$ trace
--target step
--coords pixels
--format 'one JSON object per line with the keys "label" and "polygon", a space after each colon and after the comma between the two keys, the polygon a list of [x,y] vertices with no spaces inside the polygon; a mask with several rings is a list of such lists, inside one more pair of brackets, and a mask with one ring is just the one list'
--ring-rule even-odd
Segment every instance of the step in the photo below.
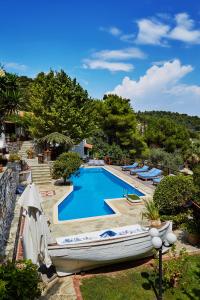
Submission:
{"label": "step", "polygon": [[[38,164],[38,168],[50,168],[48,164]],[[35,167],[35,166],[34,165],[34,167]]]}
{"label": "step", "polygon": [[38,171],[32,171],[32,174],[38,175],[42,176],[40,175],[45,175],[50,174],[50,171],[40,171],[42,172]]}
{"label": "step", "polygon": [[46,174],[50,174],[51,173],[50,170],[35,170],[31,169],[32,174],[36,174],[40,175],[41,173],[41,175]]}
{"label": "step", "polygon": [[39,180],[34,181],[36,180],[33,180],[34,183],[39,185],[42,184],[48,184],[52,182],[51,180],[37,181]]}
{"label": "step", "polygon": [[50,169],[44,169],[32,168],[33,166],[31,168],[32,173],[50,173]]}
{"label": "step", "polygon": [[43,179],[43,178],[47,179],[51,179],[51,175],[49,174],[47,174],[44,176],[32,174],[32,178],[39,179]]}
{"label": "step", "polygon": [[51,179],[51,174],[49,173],[42,173],[44,174],[38,173],[32,173],[32,177],[37,178],[43,178],[50,177]]}
{"label": "step", "polygon": [[38,165],[32,165],[31,168],[32,172],[38,172],[36,171],[40,172],[44,172],[42,171],[46,172],[50,172],[50,168],[38,168]]}
{"label": "step", "polygon": [[[42,169],[49,168],[50,168],[48,164],[39,164],[38,162],[38,166],[37,164],[38,168],[42,168],[40,169],[44,168]],[[30,161],[30,160],[28,161],[32,162],[35,160]],[[36,158],[35,161],[38,161]],[[35,166],[34,165],[34,167],[35,167]]]}
{"label": "step", "polygon": [[40,168],[42,169],[36,168],[33,167],[35,166],[31,166],[31,169],[32,173],[50,173],[50,169],[45,169],[47,168],[44,169]]}
{"label": "step", "polygon": [[33,144],[33,142],[31,141],[24,141],[23,140],[22,145],[27,144]]}

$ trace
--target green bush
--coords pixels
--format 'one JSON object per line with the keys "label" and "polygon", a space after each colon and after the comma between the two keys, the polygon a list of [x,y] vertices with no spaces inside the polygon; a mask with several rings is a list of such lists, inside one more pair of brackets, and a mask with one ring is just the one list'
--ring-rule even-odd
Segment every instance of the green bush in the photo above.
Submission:
{"label": "green bush", "polygon": [[41,290],[39,286],[40,279],[37,270],[38,267],[29,260],[25,261],[21,261],[16,263],[9,262],[9,261],[5,263],[0,266],[0,299],[3,300],[11,299],[20,300],[33,300],[37,298],[41,295]]}
{"label": "green bush", "polygon": [[162,215],[161,217],[161,221],[166,221],[171,220],[173,223],[173,229],[179,228],[182,224],[184,224],[188,222],[188,218],[191,212],[192,211],[188,211],[184,212],[180,212],[179,214],[175,215]]}
{"label": "green bush", "polygon": [[195,216],[193,216],[193,218],[188,220],[183,224],[182,228],[186,230],[188,233],[195,234],[199,235],[200,233],[200,223],[199,218],[195,218]]}
{"label": "green bush", "polygon": [[175,215],[180,212],[182,205],[192,198],[194,190],[193,179],[192,181],[192,176],[189,176],[179,175],[177,176],[166,176],[160,183],[157,187],[155,191],[153,199],[161,214],[170,215]]}
{"label": "green bush", "polygon": [[9,161],[12,162],[16,161],[20,161],[21,158],[20,157],[17,153],[11,153],[9,156]]}
{"label": "green bush", "polygon": [[199,202],[200,204],[200,165],[196,166],[193,170],[193,180],[196,191],[195,194],[195,201]]}
{"label": "green bush", "polygon": [[177,152],[173,153],[169,153],[159,148],[155,148],[151,149],[149,158],[152,163],[158,165],[160,165],[159,164],[163,166],[171,169],[175,171],[179,170],[179,168],[182,164],[183,166],[183,159],[181,155]]}
{"label": "green bush", "polygon": [[6,293],[6,286],[7,282],[3,281],[5,280],[0,279],[0,300],[1,300],[5,299]]}
{"label": "green bush", "polygon": [[61,154],[54,163],[53,166],[53,178],[58,179],[62,177],[65,185],[67,178],[69,178],[74,172],[78,170],[81,164],[81,160],[79,155],[76,153],[71,152],[67,152]]}
{"label": "green bush", "polygon": [[[181,283],[181,281],[185,272],[187,272],[189,265],[189,256],[185,248],[183,248],[177,252],[176,249],[175,244],[171,249],[169,253],[170,259],[166,261],[163,262],[163,285],[165,289],[177,287],[179,283]],[[155,261],[154,271],[154,275],[157,279],[158,273],[159,262],[157,258]],[[183,282],[182,282],[183,285],[185,283]]]}
{"label": "green bush", "polygon": [[80,158],[79,154],[74,152],[65,152],[61,154],[60,154],[57,159],[57,160],[62,161],[67,161],[71,159],[72,160],[74,160],[80,162],[81,159]]}

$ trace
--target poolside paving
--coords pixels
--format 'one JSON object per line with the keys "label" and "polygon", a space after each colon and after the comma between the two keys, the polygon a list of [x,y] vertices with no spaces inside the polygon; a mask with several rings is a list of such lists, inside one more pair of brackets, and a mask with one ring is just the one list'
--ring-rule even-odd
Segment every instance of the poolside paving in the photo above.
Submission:
{"label": "poolside paving", "polygon": [[[120,198],[116,200],[112,200],[112,205],[119,211],[120,215],[111,215],[108,217],[104,216],[99,218],[85,219],[77,221],[68,221],[61,224],[55,224],[53,217],[53,208],[56,203],[62,198],[63,198],[69,189],[69,186],[63,186],[55,185],[52,183],[47,185],[40,185],[39,187],[40,191],[55,191],[55,195],[43,197],[43,201],[42,205],[46,215],[49,219],[51,223],[50,227],[51,229],[53,239],[60,236],[64,236],[83,233],[92,231],[103,230],[108,228],[119,227],[138,223],[141,224],[141,215],[144,205],[142,204],[129,204],[125,198]],[[142,182],[137,181],[118,169],[111,166],[106,166],[105,168],[134,186],[147,195],[147,197],[152,197],[153,193],[153,189],[146,185]]]}
{"label": "poolside paving", "polygon": [[[102,230],[110,228],[119,227],[128,225],[135,224],[147,225],[147,222],[142,220],[141,215],[144,208],[144,204],[136,204],[132,205],[128,203],[126,199],[123,198],[115,200],[112,200],[112,204],[120,213],[120,215],[112,215],[106,218],[106,216],[94,219],[85,219],[77,221],[68,221],[64,223],[56,224],[54,223],[53,214],[53,208],[56,203],[62,198],[63,198],[69,189],[69,186],[55,185],[52,180],[52,183],[47,185],[42,185],[38,186],[41,191],[55,191],[55,195],[50,196],[42,197],[43,201],[42,204],[44,211],[46,215],[49,219],[51,224],[50,226],[52,238],[51,242],[55,242],[57,237],[83,233],[94,231]],[[133,185],[138,189],[146,194],[147,198],[152,198],[155,188],[151,182],[145,182],[139,179],[134,176],[129,175],[129,172],[122,172],[120,166],[106,166],[105,168],[119,177],[124,180]],[[177,248],[180,249],[184,247],[191,253],[200,251],[200,248],[188,244],[185,239],[182,231],[174,231],[178,238],[177,244]]]}

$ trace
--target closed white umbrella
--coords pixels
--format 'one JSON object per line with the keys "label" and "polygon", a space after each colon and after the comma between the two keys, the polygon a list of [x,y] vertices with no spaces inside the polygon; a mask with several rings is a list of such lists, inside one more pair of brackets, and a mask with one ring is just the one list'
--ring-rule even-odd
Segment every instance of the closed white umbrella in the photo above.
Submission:
{"label": "closed white umbrella", "polygon": [[31,259],[32,262],[36,264],[38,263],[40,251],[39,241],[38,230],[38,222],[36,219],[36,215],[34,211],[33,213],[33,209],[29,208],[26,214],[25,219],[23,234],[23,241],[24,257],[27,259]]}
{"label": "closed white umbrella", "polygon": [[32,183],[28,185],[20,197],[18,201],[18,203],[19,205],[24,207],[27,210],[28,207],[33,207],[39,210],[40,211],[42,211],[42,209],[41,205],[42,199],[38,189],[34,183]]}
{"label": "closed white umbrella", "polygon": [[23,241],[24,255],[26,259],[31,259],[33,263],[37,264],[42,261],[48,268],[51,264],[51,260],[48,252],[48,245],[47,240],[50,233],[46,220],[45,216],[43,213],[41,205],[41,197],[39,192],[37,188],[34,183],[29,185],[28,185],[18,201],[18,203],[26,209],[25,221],[23,233]]}

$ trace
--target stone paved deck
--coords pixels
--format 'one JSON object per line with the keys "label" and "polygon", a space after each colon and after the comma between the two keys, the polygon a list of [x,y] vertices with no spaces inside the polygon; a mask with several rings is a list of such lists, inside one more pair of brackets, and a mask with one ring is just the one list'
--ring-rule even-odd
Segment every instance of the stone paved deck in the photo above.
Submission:
{"label": "stone paved deck", "polygon": [[48,288],[44,291],[42,297],[41,295],[40,300],[76,300],[78,299],[76,293],[75,288],[74,290],[73,277],[71,276],[67,276],[69,277],[59,278],[58,277],[48,284]]}
{"label": "stone paved deck", "polygon": [[[69,221],[63,224],[54,224],[53,217],[53,207],[57,201],[59,201],[66,193],[69,187],[65,186],[58,186],[53,184],[43,185],[39,186],[40,191],[48,191],[55,190],[56,194],[52,196],[43,197],[43,201],[42,205],[45,213],[48,216],[51,223],[50,227],[52,234],[52,241],[55,241],[55,237],[64,236],[82,233],[99,230],[103,230],[108,228],[124,226],[138,223],[140,224],[144,224],[141,218],[141,214],[145,205],[139,204],[130,205],[125,199],[113,200],[112,203],[114,203],[115,208],[120,212],[120,215],[114,215],[107,218],[106,217],[93,219],[84,220],[84,219],[77,222]],[[106,166],[106,170],[107,169],[122,179],[126,180],[128,183],[132,184],[147,195],[147,197],[151,198],[154,192],[155,188],[152,184],[148,182],[144,182],[138,179],[134,176],[130,176],[128,172],[122,172],[120,167],[114,166]],[[175,231],[178,238],[177,247],[178,248],[186,247],[188,252],[195,252],[200,250],[198,247],[191,246],[186,242],[182,231]]]}
{"label": "stone paved deck", "polygon": [[[71,235],[76,234],[98,230],[103,230],[107,228],[117,227],[129,225],[139,223],[141,223],[141,215],[143,208],[143,204],[137,204],[131,205],[123,198],[115,200],[112,200],[112,203],[116,209],[120,212],[120,215],[115,215],[107,217],[103,217],[94,219],[81,220],[76,222],[72,221],[68,221],[62,224],[55,224],[53,218],[53,207],[57,201],[59,201],[65,194],[70,187],[64,186],[57,186],[52,184],[44,185],[39,186],[40,191],[55,190],[56,194],[52,196],[43,197],[43,201],[42,205],[45,213],[49,218],[51,225],[52,236],[55,238],[61,236]],[[122,179],[133,185],[147,195],[147,197],[152,197],[153,193],[153,189],[146,185],[142,182],[140,183],[131,178],[124,173],[110,166],[106,166],[106,170],[107,169]]]}

